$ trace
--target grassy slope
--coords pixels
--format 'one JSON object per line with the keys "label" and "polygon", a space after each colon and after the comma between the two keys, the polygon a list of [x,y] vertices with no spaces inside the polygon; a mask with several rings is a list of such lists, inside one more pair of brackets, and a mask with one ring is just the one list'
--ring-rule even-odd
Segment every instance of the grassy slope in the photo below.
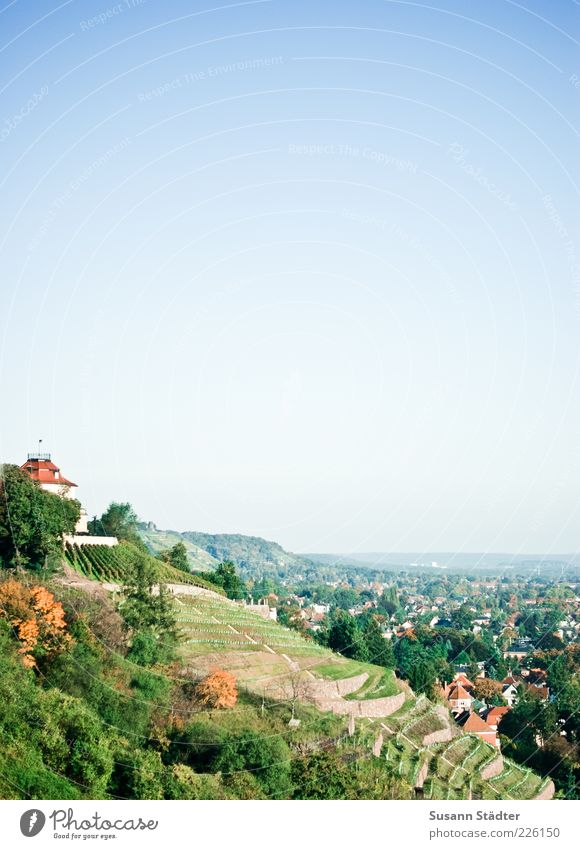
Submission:
{"label": "grassy slope", "polygon": [[139,530],[140,535],[150,550],[155,555],[165,549],[170,548],[178,542],[182,542],[186,546],[190,567],[194,570],[204,571],[216,568],[219,563],[219,561],[202,548],[189,541],[177,532],[166,530],[156,530]]}
{"label": "grassy slope", "polygon": [[[227,600],[207,597],[179,599],[178,617],[185,641],[183,655],[185,660],[202,669],[208,669],[217,664],[232,671],[252,692],[274,692],[276,682],[287,680],[293,674],[288,660],[315,676],[335,680],[350,678],[366,671],[369,675],[367,681],[346,699],[371,699],[392,695],[400,689],[393,673],[380,667],[343,658],[303,638],[295,632],[258,616]],[[390,759],[394,772],[413,785],[424,762],[429,762],[429,774],[425,784],[425,796],[436,799],[466,799],[470,795],[485,799],[530,799],[540,791],[542,779],[531,771],[522,769],[507,759],[501,775],[489,781],[482,781],[480,769],[497,757],[497,751],[474,736],[463,734],[450,717],[447,721],[439,715],[434,704],[424,697],[408,699],[398,712],[383,720],[368,721],[369,743],[381,729],[386,736],[382,757]],[[448,723],[456,736],[450,742],[423,747],[423,736],[444,728]]]}
{"label": "grassy slope", "polygon": [[186,545],[192,568],[197,570],[202,569],[215,568],[219,562],[230,560],[243,570],[248,570],[253,574],[258,570],[307,570],[312,564],[308,558],[286,551],[278,543],[261,538],[239,534],[209,534],[191,531],[182,533],[154,528],[139,531],[140,535],[153,553],[158,553],[161,549],[169,547],[180,541]]}
{"label": "grassy slope", "polygon": [[[335,680],[352,677],[366,671],[370,678],[350,697],[357,699],[377,698],[397,692],[398,685],[394,675],[383,668],[346,659],[302,637],[298,633],[260,616],[221,596],[202,592],[198,595],[181,595],[176,598],[177,616],[183,641],[182,658],[188,666],[202,672],[217,666],[231,670],[248,692],[275,697],[276,685],[290,679],[298,668],[309,675]],[[446,722],[427,698],[407,698],[400,711],[385,719],[364,720],[358,733],[367,734],[369,747],[377,733],[382,732],[385,738],[382,755],[394,773],[413,785],[422,766],[428,762],[429,771],[424,787],[425,797],[437,799],[467,799],[471,793],[476,798],[530,799],[537,795],[543,783],[540,777],[506,759],[504,769],[499,777],[486,781],[481,780],[480,769],[497,757],[497,751],[472,735],[464,735],[451,723],[455,736],[450,742],[423,747],[424,735],[445,727]],[[332,717],[332,724],[344,724],[344,718]]]}

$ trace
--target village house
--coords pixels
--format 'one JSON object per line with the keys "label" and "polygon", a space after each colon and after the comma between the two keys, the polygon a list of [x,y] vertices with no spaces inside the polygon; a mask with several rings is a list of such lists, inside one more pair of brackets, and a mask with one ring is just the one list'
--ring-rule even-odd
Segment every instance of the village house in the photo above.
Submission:
{"label": "village house", "polygon": [[461,713],[465,711],[471,711],[473,702],[473,698],[467,690],[460,684],[456,683],[452,683],[445,688],[445,696],[452,714]]}
{"label": "village house", "polygon": [[505,715],[511,708],[507,706],[494,706],[486,709],[482,716],[485,721],[490,727],[492,730],[497,731],[500,722]]}
{"label": "village house", "polygon": [[461,726],[464,732],[476,735],[485,742],[499,749],[500,745],[497,731],[491,727],[476,713],[471,712],[458,717],[457,721]]}
{"label": "village house", "polygon": [[[31,478],[39,483],[42,489],[64,498],[74,499],[77,495],[72,491],[77,488],[77,484],[63,476],[59,467],[52,462],[50,453],[38,453],[28,454],[27,461],[20,468],[28,473]],[[88,519],[87,512],[83,508],[75,529],[76,534],[88,534]]]}
{"label": "village house", "polygon": [[460,671],[455,674],[454,678],[454,682],[462,686],[470,693],[473,689],[474,685],[472,681],[468,678],[465,672]]}
{"label": "village house", "polygon": [[504,659],[510,658],[514,658],[519,661],[520,661],[533,651],[533,647],[531,643],[528,639],[524,638],[523,639],[513,642],[503,654]]}
{"label": "village house", "polygon": [[514,706],[518,699],[518,691],[516,685],[513,683],[508,683],[503,686],[501,695],[507,703],[510,708]]}

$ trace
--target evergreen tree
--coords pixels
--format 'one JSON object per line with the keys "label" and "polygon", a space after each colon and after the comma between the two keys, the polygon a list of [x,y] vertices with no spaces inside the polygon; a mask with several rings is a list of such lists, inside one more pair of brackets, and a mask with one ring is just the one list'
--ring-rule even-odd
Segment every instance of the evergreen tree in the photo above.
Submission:
{"label": "evergreen tree", "polygon": [[396,664],[393,649],[390,641],[383,636],[375,617],[371,615],[363,626],[362,635],[362,639],[366,647],[368,660],[373,663],[387,668],[394,669]]}
{"label": "evergreen tree", "polygon": [[170,594],[164,585],[158,582],[154,559],[140,550],[135,548],[132,565],[127,581],[123,589],[124,598],[120,606],[120,611],[130,636],[131,646],[129,654],[136,662],[148,665],[159,662],[166,662],[172,658],[177,640],[177,632],[176,621]]}

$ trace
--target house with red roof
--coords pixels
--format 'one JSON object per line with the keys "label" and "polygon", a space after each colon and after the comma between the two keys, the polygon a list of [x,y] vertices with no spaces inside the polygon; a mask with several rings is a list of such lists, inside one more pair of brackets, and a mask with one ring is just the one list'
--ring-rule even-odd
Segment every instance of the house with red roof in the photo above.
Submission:
{"label": "house with red roof", "polygon": [[474,685],[472,681],[468,678],[466,674],[462,672],[457,672],[454,677],[454,682],[460,685],[465,689],[469,691],[473,689]]}
{"label": "house with red roof", "polygon": [[454,713],[461,713],[465,711],[470,711],[472,707],[473,699],[469,692],[459,683],[453,683],[444,689],[449,708]]}
{"label": "house with red roof", "polygon": [[497,748],[500,747],[499,739],[497,735],[497,731],[488,724],[476,713],[472,712],[458,718],[457,722],[461,725],[464,732],[476,735],[485,742]]}
{"label": "house with red roof", "polygon": [[[77,498],[73,490],[77,488],[77,484],[65,477],[58,466],[52,460],[50,454],[37,452],[28,455],[27,460],[20,468],[28,473],[31,478],[39,483],[42,489],[64,498]],[[88,534],[88,518],[86,510],[81,507],[81,514],[75,530],[75,534]]]}
{"label": "house with red roof", "polygon": [[541,685],[531,684],[525,684],[525,691],[530,694],[539,697],[542,701],[547,701],[549,697],[549,687],[545,684]]}
{"label": "house with red roof", "polygon": [[[41,488],[60,497],[73,499],[77,497],[75,491],[78,485],[63,475],[60,468],[52,461],[51,454],[39,452],[28,454],[26,463],[20,466],[21,470],[26,472],[33,480],[37,481]],[[117,545],[118,541],[116,537],[89,535],[87,511],[81,506],[80,516],[76,526],[74,535],[65,537],[65,542],[78,545],[83,545],[87,544],[112,546]]]}
{"label": "house with red roof", "polygon": [[483,714],[483,718],[493,731],[497,731],[498,726],[504,716],[511,708],[507,706],[495,706],[490,708]]}

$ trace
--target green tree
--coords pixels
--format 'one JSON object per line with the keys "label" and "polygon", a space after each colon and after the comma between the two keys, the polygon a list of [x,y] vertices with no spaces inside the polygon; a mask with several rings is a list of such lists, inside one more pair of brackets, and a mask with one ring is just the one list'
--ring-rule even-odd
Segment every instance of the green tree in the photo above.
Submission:
{"label": "green tree", "polygon": [[357,622],[355,618],[346,612],[341,610],[335,610],[332,614],[330,620],[327,637],[327,646],[349,658],[365,661],[368,657],[368,650],[363,638]]}
{"label": "green tree", "polygon": [[144,548],[145,547],[138,533],[138,517],[130,503],[111,502],[109,506],[98,521],[100,532],[106,535],[114,536],[118,539],[130,542]]}
{"label": "green tree", "polygon": [[171,548],[161,552],[158,556],[159,559],[180,570],[186,572],[190,572],[189,563],[187,553],[187,549],[185,545],[181,540],[171,547]]}
{"label": "green tree", "polygon": [[13,465],[5,465],[1,467],[0,482],[0,558],[6,566],[45,566],[59,557],[62,551],[62,534],[73,533],[80,514],[80,503],[76,500],[62,497],[46,491],[24,471]]}
{"label": "green tree", "polygon": [[220,563],[213,573],[204,573],[205,577],[218,586],[223,588],[228,598],[236,600],[242,599],[247,596],[247,589],[244,583],[238,575],[233,561],[225,561]]}
{"label": "green tree", "polygon": [[130,636],[131,647],[128,654],[135,662],[147,665],[172,659],[177,641],[177,631],[175,615],[170,596],[165,586],[158,581],[155,559],[138,549],[134,549],[132,555],[132,568],[129,569],[126,583],[123,589],[123,600],[120,606],[120,612]]}
{"label": "green tree", "polygon": [[334,799],[339,800],[356,798],[357,784],[356,775],[339,756],[335,751],[329,751],[321,750],[305,756],[297,758],[292,762],[292,778],[296,787],[295,799],[324,800]]}
{"label": "green tree", "polygon": [[262,787],[267,796],[280,799],[290,798],[292,791],[290,751],[285,741],[277,736],[264,737],[247,730],[238,735],[230,737],[224,744],[213,761],[212,766],[213,771],[221,773],[225,783],[237,773],[246,769],[253,774]]}
{"label": "green tree", "polygon": [[113,760],[105,728],[86,703],[54,689],[42,693],[38,706],[40,710],[37,720],[41,728],[40,745],[46,765],[57,773],[66,776],[83,787],[93,797],[100,798],[104,793],[112,770]]}
{"label": "green tree", "polygon": [[369,661],[373,663],[387,668],[394,669],[396,664],[391,641],[383,637],[381,630],[374,616],[370,615],[364,624],[362,630],[362,639],[365,645]]}

